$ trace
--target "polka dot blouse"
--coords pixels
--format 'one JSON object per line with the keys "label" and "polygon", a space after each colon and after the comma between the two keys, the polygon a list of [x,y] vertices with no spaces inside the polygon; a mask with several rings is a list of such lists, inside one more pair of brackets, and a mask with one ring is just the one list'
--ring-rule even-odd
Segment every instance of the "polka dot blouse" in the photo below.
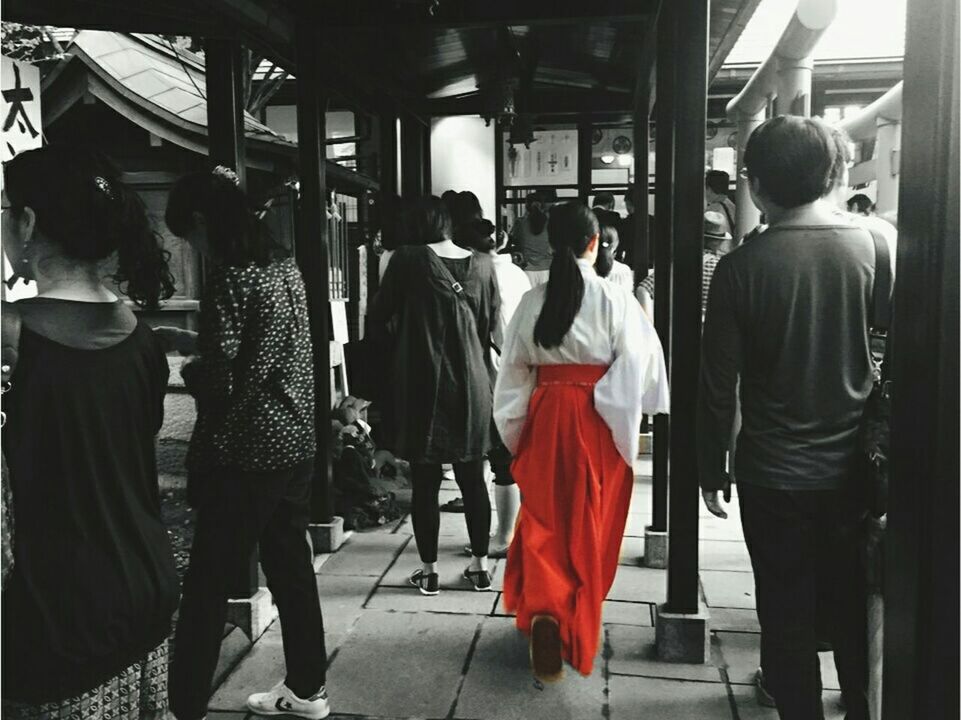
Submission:
{"label": "polka dot blouse", "polygon": [[285,469],[316,454],[314,410],[315,406],[312,351],[304,281],[293,259],[288,259],[265,266],[221,267],[208,278],[201,303],[197,357],[183,367],[183,375],[187,388],[197,401],[198,418],[187,456],[187,468],[193,472],[221,467],[258,471]]}

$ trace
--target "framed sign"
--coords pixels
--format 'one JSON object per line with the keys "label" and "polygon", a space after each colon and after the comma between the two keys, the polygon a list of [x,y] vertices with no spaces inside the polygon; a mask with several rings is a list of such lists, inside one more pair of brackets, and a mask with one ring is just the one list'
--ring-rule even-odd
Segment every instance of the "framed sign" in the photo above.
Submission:
{"label": "framed sign", "polygon": [[3,56],[0,60],[0,112],[2,112],[2,142],[0,142],[0,160],[5,162],[24,150],[39,148],[42,143],[42,130],[40,80],[39,69],[31,64],[22,62]]}

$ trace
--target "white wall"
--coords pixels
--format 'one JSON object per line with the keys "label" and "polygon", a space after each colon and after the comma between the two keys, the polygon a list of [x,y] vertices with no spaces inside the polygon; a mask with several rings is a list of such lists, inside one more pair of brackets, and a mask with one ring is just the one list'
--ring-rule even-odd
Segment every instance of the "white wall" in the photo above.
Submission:
{"label": "white wall", "polygon": [[477,195],[486,218],[493,222],[495,218],[495,143],[494,126],[487,127],[483,119],[478,116],[458,116],[432,119],[431,131],[431,186],[433,194],[439,196],[446,190],[471,191]]}

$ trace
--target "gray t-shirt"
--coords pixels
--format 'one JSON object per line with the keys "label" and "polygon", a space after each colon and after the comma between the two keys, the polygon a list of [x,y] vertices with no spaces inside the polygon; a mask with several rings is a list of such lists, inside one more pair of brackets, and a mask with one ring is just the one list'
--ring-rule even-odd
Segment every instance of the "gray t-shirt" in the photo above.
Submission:
{"label": "gray t-shirt", "polygon": [[722,258],[718,263],[711,287],[703,336],[699,389],[697,443],[701,486],[706,489],[719,489],[723,483],[724,457],[733,424],[736,382],[739,375],[743,423],[736,445],[737,482],[783,490],[837,489],[849,470],[855,448],[858,425],[872,382],[868,325],[876,256],[869,231],[841,223],[821,226],[774,226]]}
{"label": "gray t-shirt", "polygon": [[511,229],[510,236],[517,245],[523,255],[526,262],[524,269],[528,271],[540,271],[549,270],[553,256],[553,250],[549,242],[549,237],[546,224],[540,233],[534,233],[531,228],[529,216],[525,215]]}

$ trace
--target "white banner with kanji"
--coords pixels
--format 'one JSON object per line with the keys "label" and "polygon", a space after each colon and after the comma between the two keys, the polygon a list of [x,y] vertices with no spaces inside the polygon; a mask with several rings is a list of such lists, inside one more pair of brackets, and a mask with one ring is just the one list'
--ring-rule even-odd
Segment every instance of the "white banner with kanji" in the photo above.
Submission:
{"label": "white banner with kanji", "polygon": [[39,67],[3,56],[0,59],[0,116],[2,120],[0,144],[0,160],[5,162],[21,151],[41,147],[42,141],[41,94]]}

